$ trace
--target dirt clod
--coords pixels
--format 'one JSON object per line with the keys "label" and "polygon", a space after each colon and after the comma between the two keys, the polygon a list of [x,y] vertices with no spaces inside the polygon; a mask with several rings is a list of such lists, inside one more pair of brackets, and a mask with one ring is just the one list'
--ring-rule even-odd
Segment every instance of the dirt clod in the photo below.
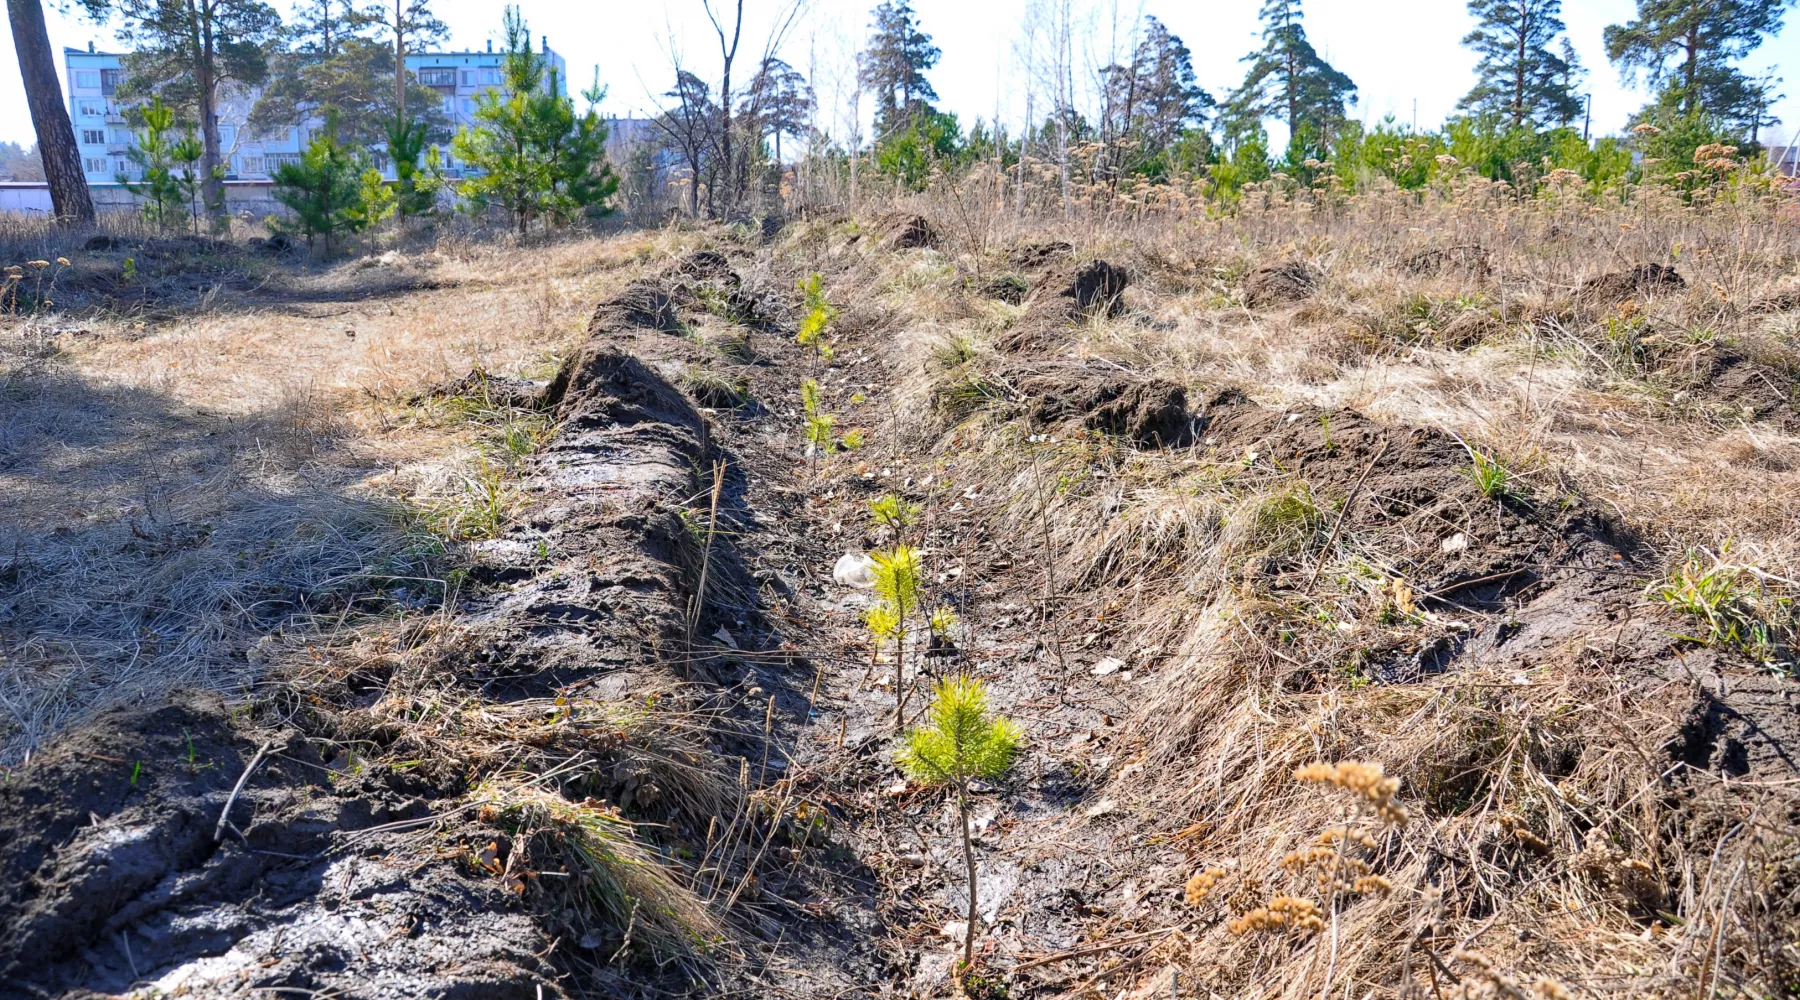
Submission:
{"label": "dirt clod", "polygon": [[1048,266],[1060,260],[1067,259],[1073,252],[1073,247],[1068,241],[1058,241],[1030,242],[1022,243],[1011,249],[1007,254],[1007,260],[1010,265],[1022,269],[1035,269]]}
{"label": "dirt clod", "polygon": [[1019,380],[1019,389],[1033,398],[1030,411],[1033,420],[1043,425],[1078,419],[1084,427],[1119,436],[1141,447],[1164,447],[1182,444],[1189,438],[1192,424],[1185,387],[1164,379],[1108,371],[1078,370],[1029,375]]}
{"label": "dirt clod", "polygon": [[1291,260],[1282,263],[1260,267],[1250,273],[1243,283],[1242,300],[1245,307],[1254,309],[1300,301],[1311,297],[1322,283],[1324,276],[1317,268],[1302,260]]}
{"label": "dirt clod", "polygon": [[1621,301],[1642,294],[1656,294],[1682,289],[1686,283],[1673,266],[1647,262],[1626,272],[1612,272],[1590,279],[1583,284],[1581,290],[1582,296],[1591,300],[1605,302]]}
{"label": "dirt clod", "polygon": [[536,408],[545,384],[512,376],[493,374],[478,368],[461,377],[446,381],[415,397],[415,402],[426,400],[462,397],[472,399],[495,407],[525,409]]}
{"label": "dirt clod", "polygon": [[889,217],[881,226],[882,233],[881,246],[889,250],[900,250],[937,247],[940,238],[936,229],[924,216],[912,214]]}

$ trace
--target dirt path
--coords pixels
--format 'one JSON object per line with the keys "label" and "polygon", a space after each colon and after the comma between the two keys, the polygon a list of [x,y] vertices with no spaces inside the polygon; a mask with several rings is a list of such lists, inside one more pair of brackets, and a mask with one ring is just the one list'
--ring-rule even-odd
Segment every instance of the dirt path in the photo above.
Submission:
{"label": "dirt path", "polygon": [[[1366,938],[1401,927],[1441,965],[1437,927],[1513,912],[1485,879],[1544,879],[1536,855],[1605,838],[1620,814],[1686,844],[1720,836],[1707,817],[1633,800],[1593,802],[1572,782],[1630,759],[1682,803],[1794,774],[1792,686],[1675,637],[1640,598],[1647,551],[1571,494],[1553,505],[1479,493],[1453,435],[1378,424],[1352,412],[1274,411],[1229,390],[1205,395],[1065,351],[1080,312],[1118,299],[1122,269],[1040,263],[995,375],[1012,395],[988,400],[1023,435],[1002,455],[923,442],[894,398],[918,373],[879,306],[847,319],[831,360],[793,341],[793,288],[814,261],[731,245],[677,256],[597,306],[585,345],[535,401],[558,425],[517,483],[520,521],[473,551],[457,600],[322,649],[270,642],[284,685],[247,707],[201,698],[109,714],[12,774],[0,791],[0,999],[159,989],[210,998],[283,988],[346,997],[947,996],[966,894],[956,817],[942,795],[903,782],[893,756],[939,675],[974,673],[1027,735],[1017,766],[974,796],[983,966],[1009,974],[1011,996],[1182,994],[1255,982],[1295,993],[1337,973],[1336,921]],[[1284,884],[1314,892],[1303,855],[1325,825],[1362,815],[1316,805],[1292,778],[1298,765],[1367,754],[1405,771],[1412,807],[1444,825],[1417,841],[1397,827],[1363,864],[1403,890],[1332,902],[1332,959],[1310,941],[1227,931]],[[868,592],[832,579],[838,557],[905,541],[923,554],[931,599],[958,616],[947,648],[914,634],[903,678],[867,636]],[[1155,552],[1119,506],[1082,506],[1149,471],[1229,487],[1253,506],[1206,508]],[[803,378],[865,450],[808,459],[799,414]],[[1341,530],[1387,562],[1340,587],[1318,571]],[[1624,901],[1624,856],[1582,851],[1617,870],[1597,882],[1572,860],[1555,876]],[[869,502],[891,494],[919,506],[916,522],[897,531],[872,525]],[[1551,790],[1547,816],[1490,773],[1516,768]],[[851,255],[833,280],[874,281],[873,262]],[[1191,890],[1196,871],[1217,871],[1228,891]],[[1368,717],[1344,708],[1362,690],[1376,707]],[[1467,908],[1457,916],[1424,907],[1441,897]],[[1182,604],[1217,576],[1233,585]]]}

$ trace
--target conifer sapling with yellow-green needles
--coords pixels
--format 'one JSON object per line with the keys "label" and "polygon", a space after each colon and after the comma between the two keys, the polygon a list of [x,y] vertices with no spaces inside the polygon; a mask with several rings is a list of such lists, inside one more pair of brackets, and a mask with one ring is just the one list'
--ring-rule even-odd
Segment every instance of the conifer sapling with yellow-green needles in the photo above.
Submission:
{"label": "conifer sapling with yellow-green needles", "polygon": [[821,359],[828,361],[833,357],[834,349],[824,338],[825,331],[838,314],[838,310],[829,303],[823,291],[821,274],[815,272],[807,279],[798,283],[798,287],[804,297],[796,340],[800,345],[814,348]]}
{"label": "conifer sapling with yellow-green needles", "polygon": [[921,506],[895,494],[887,494],[869,502],[872,527],[891,531],[896,538],[909,526],[916,521],[921,511]]}
{"label": "conifer sapling with yellow-green needles", "polygon": [[968,907],[963,966],[965,972],[971,967],[978,919],[978,881],[969,820],[968,786],[971,780],[995,781],[1011,768],[1022,739],[1021,729],[1012,721],[989,713],[987,687],[979,680],[960,675],[938,681],[928,723],[908,733],[897,762],[907,777],[924,785],[950,788],[956,795],[968,881]]}
{"label": "conifer sapling with yellow-green needles", "polygon": [[[886,609],[878,615],[872,611],[867,621],[877,643],[890,634],[894,638],[896,646],[896,702],[895,725],[897,730],[904,725],[904,711],[908,693],[906,680],[904,654],[907,624],[918,611],[924,600],[923,568],[916,550],[909,546],[900,545],[889,551],[872,553],[874,588],[878,602],[877,607]],[[878,623],[887,626],[885,631],[877,631]]]}

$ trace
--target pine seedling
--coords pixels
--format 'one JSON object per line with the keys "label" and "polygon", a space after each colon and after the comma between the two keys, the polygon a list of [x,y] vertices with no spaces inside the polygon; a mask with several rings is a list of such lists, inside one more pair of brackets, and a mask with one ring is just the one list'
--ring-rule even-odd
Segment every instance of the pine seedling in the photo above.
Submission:
{"label": "pine seedling", "polygon": [[904,712],[908,691],[906,680],[904,654],[907,625],[923,603],[923,569],[916,550],[906,545],[899,545],[889,552],[873,552],[874,589],[879,602],[891,610],[896,624],[892,632],[896,648],[896,705],[895,726],[898,730],[904,723]]}
{"label": "pine seedling", "polygon": [[864,684],[868,681],[874,672],[881,643],[900,635],[901,630],[899,617],[893,608],[884,601],[875,604],[869,608],[865,615],[865,624],[872,636],[870,669],[865,673]]}
{"label": "pine seedling", "polygon": [[898,538],[905,528],[916,522],[922,507],[894,494],[889,494],[870,501],[871,523],[874,528],[890,530]]}
{"label": "pine seedling", "polygon": [[815,271],[807,280],[797,283],[803,296],[802,315],[796,339],[800,345],[815,349],[822,360],[831,361],[835,351],[824,339],[825,331],[838,314],[838,310],[829,303],[823,292],[821,275]]}
{"label": "pine seedling", "polygon": [[819,387],[816,380],[808,378],[801,382],[802,413],[804,421],[803,435],[808,447],[809,454],[829,455],[835,450],[836,444],[834,433],[837,417],[823,410]]}
{"label": "pine seedling", "polygon": [[967,868],[969,902],[963,964],[965,973],[971,968],[979,912],[977,903],[978,881],[970,827],[968,793],[970,780],[994,781],[1010,770],[1023,736],[1018,726],[1008,719],[989,714],[986,684],[966,676],[942,679],[936,687],[929,723],[907,734],[905,745],[898,756],[899,766],[908,777],[925,785],[951,788],[955,793],[961,824],[963,851]]}
{"label": "pine seedling", "polygon": [[959,622],[959,618],[950,606],[939,606],[932,612],[928,621],[928,626],[932,634],[941,639],[949,639],[951,632]]}

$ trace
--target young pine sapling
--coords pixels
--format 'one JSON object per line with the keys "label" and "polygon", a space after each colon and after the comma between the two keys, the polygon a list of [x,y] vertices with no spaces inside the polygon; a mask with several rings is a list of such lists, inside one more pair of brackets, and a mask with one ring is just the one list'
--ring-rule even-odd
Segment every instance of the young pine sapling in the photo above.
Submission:
{"label": "young pine sapling", "polygon": [[813,348],[822,360],[831,361],[835,350],[824,339],[825,330],[838,314],[838,310],[830,304],[823,292],[821,275],[815,272],[807,280],[797,283],[803,296],[802,313],[796,339],[800,345]]}
{"label": "young pine sapling", "polygon": [[977,870],[973,850],[968,797],[970,780],[994,781],[1010,769],[1023,737],[1016,723],[989,714],[986,685],[967,676],[942,679],[936,686],[929,724],[909,732],[897,762],[910,779],[932,786],[950,788],[956,796],[968,882],[968,905],[963,964],[964,974],[972,968],[974,944],[979,919]]}
{"label": "young pine sapling", "polygon": [[923,571],[916,549],[901,544],[890,551],[872,553],[875,590],[879,605],[887,610],[879,615],[871,614],[868,623],[878,643],[885,635],[876,631],[877,624],[892,624],[885,631],[894,638],[896,654],[896,703],[895,726],[898,731],[904,724],[904,713],[908,692],[904,655],[908,623],[918,612],[924,600]]}
{"label": "young pine sapling", "polygon": [[921,512],[920,506],[907,500],[897,494],[887,494],[869,502],[872,527],[889,532],[896,539],[901,538],[905,529],[916,522]]}

